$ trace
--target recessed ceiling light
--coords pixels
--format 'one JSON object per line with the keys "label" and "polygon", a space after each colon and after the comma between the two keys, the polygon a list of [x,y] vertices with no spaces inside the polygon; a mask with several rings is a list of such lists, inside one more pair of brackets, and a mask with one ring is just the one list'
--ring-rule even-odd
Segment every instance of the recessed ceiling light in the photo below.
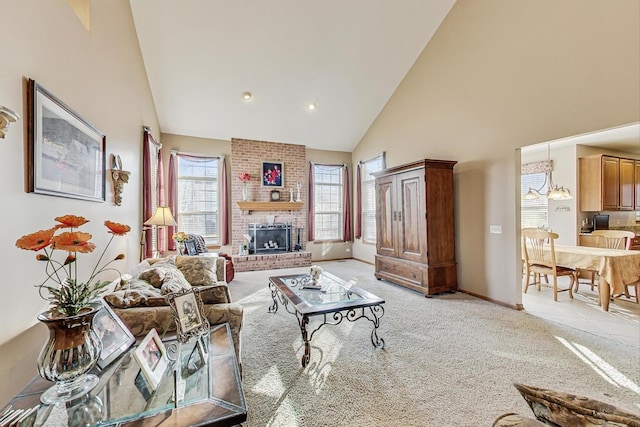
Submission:
{"label": "recessed ceiling light", "polygon": [[251,92],[247,91],[246,91],[244,92],[243,92],[242,96],[245,101],[248,101],[252,99],[252,95]]}
{"label": "recessed ceiling light", "polygon": [[314,103],[310,103],[310,105],[309,103],[307,107],[308,109],[308,110],[312,111],[316,109],[316,104]]}

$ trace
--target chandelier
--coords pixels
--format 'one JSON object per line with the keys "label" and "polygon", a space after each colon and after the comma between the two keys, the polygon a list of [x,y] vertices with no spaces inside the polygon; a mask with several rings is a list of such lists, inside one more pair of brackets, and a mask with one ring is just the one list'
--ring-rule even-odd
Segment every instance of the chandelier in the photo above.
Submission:
{"label": "chandelier", "polygon": [[[545,179],[540,188],[534,189],[530,187],[528,192],[523,197],[524,200],[535,200],[545,196],[548,200],[564,200],[573,199],[573,197],[568,189],[562,186],[555,185],[553,182],[552,172],[553,168],[553,164],[550,158],[550,144],[548,144],[548,157],[547,164],[545,168]],[[548,192],[544,193],[542,192],[546,186]]]}

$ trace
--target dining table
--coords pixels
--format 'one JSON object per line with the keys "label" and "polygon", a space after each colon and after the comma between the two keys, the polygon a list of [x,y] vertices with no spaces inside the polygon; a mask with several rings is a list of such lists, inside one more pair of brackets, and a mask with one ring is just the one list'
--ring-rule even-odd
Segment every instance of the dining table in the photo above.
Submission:
{"label": "dining table", "polygon": [[596,271],[599,276],[599,303],[604,311],[608,311],[611,295],[625,294],[625,285],[629,285],[640,280],[640,250],[625,250],[573,245],[555,244],[555,250],[556,264],[562,266],[575,269]]}

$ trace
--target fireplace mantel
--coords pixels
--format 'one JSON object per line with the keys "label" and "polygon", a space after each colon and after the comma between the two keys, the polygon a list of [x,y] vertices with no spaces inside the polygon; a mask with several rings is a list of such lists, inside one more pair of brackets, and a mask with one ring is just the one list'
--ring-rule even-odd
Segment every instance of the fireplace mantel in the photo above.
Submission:
{"label": "fireplace mantel", "polygon": [[239,207],[242,211],[268,211],[285,210],[294,211],[299,210],[303,206],[303,202],[268,202],[248,201],[244,202],[239,200],[237,203]]}

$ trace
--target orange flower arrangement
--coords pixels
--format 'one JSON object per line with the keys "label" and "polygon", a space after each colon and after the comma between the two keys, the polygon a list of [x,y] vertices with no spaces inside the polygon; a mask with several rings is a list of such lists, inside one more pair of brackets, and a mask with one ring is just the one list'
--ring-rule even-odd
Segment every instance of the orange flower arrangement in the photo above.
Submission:
{"label": "orange flower arrangement", "polygon": [[[36,260],[46,262],[45,272],[48,277],[38,286],[41,297],[51,303],[51,310],[63,316],[69,316],[77,314],[104,291],[111,281],[104,281],[96,280],[96,276],[108,270],[116,270],[108,266],[115,261],[124,259],[124,254],[120,254],[100,267],[100,263],[115,236],[122,236],[131,230],[129,226],[105,220],[105,225],[112,235],[90,276],[86,282],[78,282],[76,254],[93,252],[96,247],[91,241],[92,234],[73,230],[89,222],[85,217],[70,215],[54,218],[59,223],[46,230],[42,230],[23,236],[16,241],[16,245],[19,249],[44,252],[36,255]],[[66,251],[67,255],[62,263],[53,258],[55,250]],[[70,228],[70,230],[55,234],[58,230]],[[47,285],[49,281],[55,282],[57,286]],[[48,295],[43,295],[43,290],[48,290]]]}

